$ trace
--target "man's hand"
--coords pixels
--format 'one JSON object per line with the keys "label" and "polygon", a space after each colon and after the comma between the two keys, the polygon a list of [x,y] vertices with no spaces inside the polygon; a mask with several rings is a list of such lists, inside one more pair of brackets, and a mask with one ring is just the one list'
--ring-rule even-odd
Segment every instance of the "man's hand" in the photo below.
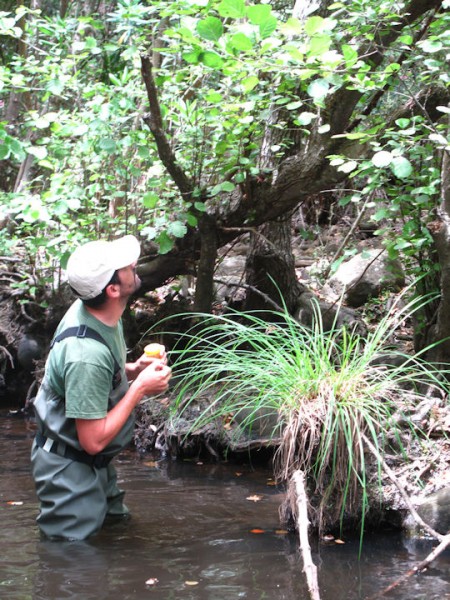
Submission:
{"label": "man's hand", "polygon": [[150,357],[143,353],[135,362],[131,363],[127,363],[125,367],[127,377],[129,381],[133,381],[140,373],[150,365],[156,362],[160,362],[164,365],[167,365],[167,354],[164,348],[164,346],[161,346],[163,349],[159,357]]}
{"label": "man's hand", "polygon": [[172,373],[171,369],[167,365],[163,359],[146,359],[151,361],[138,375],[134,383],[139,386],[143,392],[144,395],[158,394],[167,390]]}

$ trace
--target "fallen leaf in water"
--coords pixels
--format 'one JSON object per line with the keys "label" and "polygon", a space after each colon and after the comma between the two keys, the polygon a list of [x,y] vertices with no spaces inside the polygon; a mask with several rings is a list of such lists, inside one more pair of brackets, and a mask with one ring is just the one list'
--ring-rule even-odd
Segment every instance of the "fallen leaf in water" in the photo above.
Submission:
{"label": "fallen leaf in water", "polygon": [[257,534],[261,534],[265,533],[265,530],[257,528],[253,528],[255,529],[250,530],[250,533]]}
{"label": "fallen leaf in water", "polygon": [[247,497],[246,500],[253,501],[253,502],[257,502],[261,500],[262,498],[262,496],[257,495],[254,495]]}
{"label": "fallen leaf in water", "polygon": [[340,539],[335,539],[335,543],[338,544],[345,544],[345,542]]}
{"label": "fallen leaf in water", "polygon": [[11,506],[19,506],[23,505],[23,502],[21,501],[7,501],[7,504]]}
{"label": "fallen leaf in water", "polygon": [[160,581],[156,578],[150,578],[144,583],[147,585],[155,585]]}
{"label": "fallen leaf in water", "polygon": [[191,586],[195,586],[199,584],[199,582],[197,581],[191,581],[187,580],[189,581],[185,581],[185,585]]}

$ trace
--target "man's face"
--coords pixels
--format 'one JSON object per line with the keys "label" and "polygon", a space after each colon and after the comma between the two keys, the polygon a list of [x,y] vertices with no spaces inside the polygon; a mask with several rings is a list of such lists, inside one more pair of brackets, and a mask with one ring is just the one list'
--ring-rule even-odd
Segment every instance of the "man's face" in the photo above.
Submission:
{"label": "man's face", "polygon": [[123,298],[126,300],[134,293],[139,289],[141,285],[141,281],[136,272],[136,263],[132,263],[132,264],[117,271],[118,274],[121,296]]}

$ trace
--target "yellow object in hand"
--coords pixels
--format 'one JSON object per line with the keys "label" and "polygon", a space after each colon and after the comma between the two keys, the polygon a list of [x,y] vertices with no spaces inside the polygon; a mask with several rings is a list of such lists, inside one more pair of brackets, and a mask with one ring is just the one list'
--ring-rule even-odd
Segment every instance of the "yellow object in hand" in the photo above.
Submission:
{"label": "yellow object in hand", "polygon": [[144,351],[145,355],[149,357],[160,358],[162,355],[164,351],[164,346],[160,344],[156,343],[152,343],[145,346]]}

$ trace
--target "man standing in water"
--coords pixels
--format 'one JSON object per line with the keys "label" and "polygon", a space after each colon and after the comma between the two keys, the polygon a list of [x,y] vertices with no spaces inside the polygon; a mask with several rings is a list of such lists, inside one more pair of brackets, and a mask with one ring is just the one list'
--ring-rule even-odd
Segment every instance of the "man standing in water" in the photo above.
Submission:
{"label": "man standing in water", "polygon": [[167,390],[171,374],[164,354],[158,359],[141,356],[135,363],[126,363],[126,350],[121,319],[130,297],[142,283],[136,274],[136,265],[140,252],[138,240],[134,236],[128,235],[112,242],[100,241],[89,242],[75,250],[68,262],[67,273],[69,284],[78,297],[60,322],[47,360],[44,379],[34,402],[38,431],[32,449],[32,472],[40,502],[40,512],[37,521],[42,532],[50,538],[84,539],[98,531],[107,516],[124,516],[129,512],[123,501],[124,492],[118,488],[115,469],[109,461],[131,441],[134,425],[133,409],[144,396]]}

